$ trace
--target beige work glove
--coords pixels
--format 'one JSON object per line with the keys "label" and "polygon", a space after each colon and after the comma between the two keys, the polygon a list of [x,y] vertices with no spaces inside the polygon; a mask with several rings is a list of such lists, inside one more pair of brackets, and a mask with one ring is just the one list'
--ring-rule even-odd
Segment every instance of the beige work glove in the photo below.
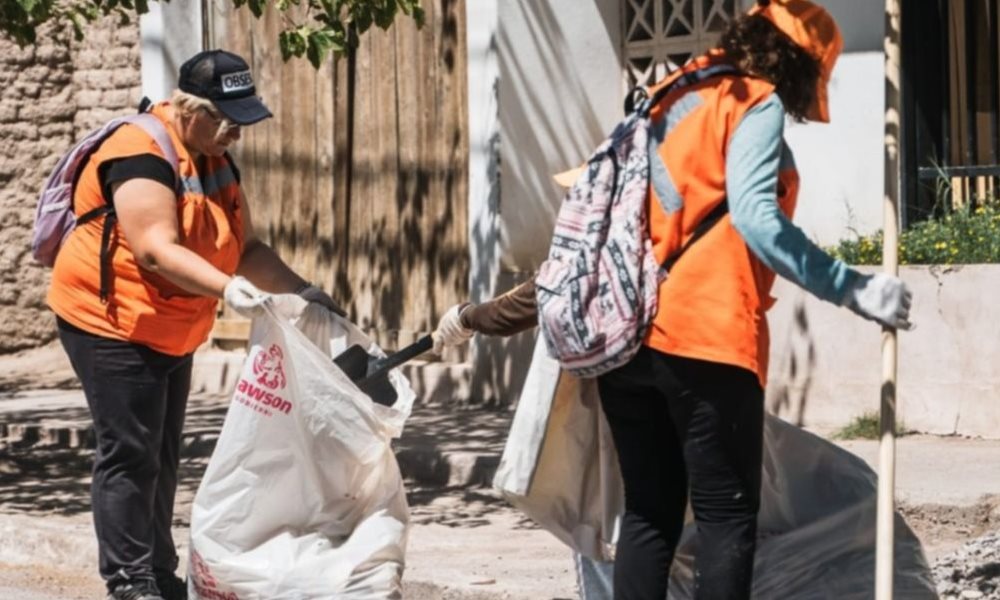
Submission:
{"label": "beige work glove", "polygon": [[225,286],[223,296],[225,303],[239,314],[248,318],[253,318],[263,313],[263,305],[269,295],[262,291],[242,276],[234,276]]}
{"label": "beige work glove", "polygon": [[470,339],[473,335],[474,331],[463,326],[460,319],[462,310],[470,306],[466,303],[462,303],[451,307],[440,320],[435,331],[431,333],[434,345],[433,348],[434,352],[440,355],[446,346],[456,346],[464,343]]}
{"label": "beige work glove", "polygon": [[909,312],[912,302],[912,293],[900,279],[884,274],[879,273],[872,275],[862,275],[847,293],[842,304],[862,317],[892,328],[910,330],[913,326],[909,319]]}

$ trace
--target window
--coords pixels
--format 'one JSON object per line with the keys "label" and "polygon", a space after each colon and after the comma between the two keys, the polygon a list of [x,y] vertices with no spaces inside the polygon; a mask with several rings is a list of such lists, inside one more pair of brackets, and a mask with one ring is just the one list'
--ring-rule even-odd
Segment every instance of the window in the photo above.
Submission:
{"label": "window", "polygon": [[908,3],[902,15],[902,98],[904,119],[902,137],[904,224],[919,221],[949,208],[995,200],[1000,196],[1000,61],[1000,15],[995,0],[972,0],[957,2],[938,1]]}
{"label": "window", "polygon": [[624,0],[624,33],[626,76],[629,87],[640,84],[647,85],[654,83],[671,71],[716,44],[719,36],[740,9],[742,3],[738,0]]}

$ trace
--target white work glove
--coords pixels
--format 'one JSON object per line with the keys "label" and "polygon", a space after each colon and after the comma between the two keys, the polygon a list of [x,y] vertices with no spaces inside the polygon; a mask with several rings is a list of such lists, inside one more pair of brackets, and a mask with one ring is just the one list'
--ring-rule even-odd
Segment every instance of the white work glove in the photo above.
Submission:
{"label": "white work glove", "polygon": [[872,275],[862,275],[844,298],[843,305],[862,317],[892,328],[907,330],[912,329],[913,325],[909,320],[909,312],[912,301],[912,293],[900,279],[880,273]]}
{"label": "white work glove", "polygon": [[263,303],[269,296],[242,276],[234,276],[225,286],[223,296],[225,303],[239,314],[248,318],[253,318],[260,315],[263,311]]}
{"label": "white work glove", "polygon": [[460,317],[462,310],[469,305],[464,303],[453,306],[449,309],[440,320],[435,330],[432,334],[434,352],[440,355],[446,346],[457,346],[469,340],[473,336],[474,331],[465,327],[461,324]]}
{"label": "white work glove", "polygon": [[296,294],[308,302],[318,304],[324,307],[342,317],[347,317],[347,312],[335,302],[329,294],[312,284],[307,284],[297,290]]}

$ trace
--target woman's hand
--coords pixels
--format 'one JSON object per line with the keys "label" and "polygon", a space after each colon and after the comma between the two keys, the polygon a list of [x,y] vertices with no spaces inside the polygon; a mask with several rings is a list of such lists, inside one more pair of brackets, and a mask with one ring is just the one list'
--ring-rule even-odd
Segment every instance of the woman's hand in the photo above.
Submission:
{"label": "woman's hand", "polygon": [[912,293],[900,279],[883,274],[878,274],[861,276],[848,292],[844,300],[844,305],[857,314],[891,328],[910,330],[914,325],[909,321],[909,312],[912,302]]}
{"label": "woman's hand", "polygon": [[440,320],[435,330],[432,335],[434,345],[433,349],[435,353],[440,354],[446,346],[457,346],[469,340],[473,336],[474,331],[463,326],[461,322],[461,313],[465,308],[469,306],[467,302],[453,306],[449,309]]}
{"label": "woman's hand", "polygon": [[223,295],[225,303],[240,315],[249,318],[253,318],[260,315],[263,311],[263,305],[269,296],[243,277],[235,276],[225,286]]}

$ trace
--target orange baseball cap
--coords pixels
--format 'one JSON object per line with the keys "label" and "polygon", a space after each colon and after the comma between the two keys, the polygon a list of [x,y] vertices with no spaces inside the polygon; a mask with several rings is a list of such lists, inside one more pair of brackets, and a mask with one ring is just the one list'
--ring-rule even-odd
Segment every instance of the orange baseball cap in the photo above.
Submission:
{"label": "orange baseball cap", "polygon": [[819,61],[821,72],[817,88],[816,100],[807,117],[811,120],[822,122],[829,122],[829,112],[827,87],[835,64],[843,48],[843,38],[835,21],[824,8],[808,0],[771,0],[764,6],[759,2],[752,7],[748,14],[758,14],[768,19],[780,30]]}

